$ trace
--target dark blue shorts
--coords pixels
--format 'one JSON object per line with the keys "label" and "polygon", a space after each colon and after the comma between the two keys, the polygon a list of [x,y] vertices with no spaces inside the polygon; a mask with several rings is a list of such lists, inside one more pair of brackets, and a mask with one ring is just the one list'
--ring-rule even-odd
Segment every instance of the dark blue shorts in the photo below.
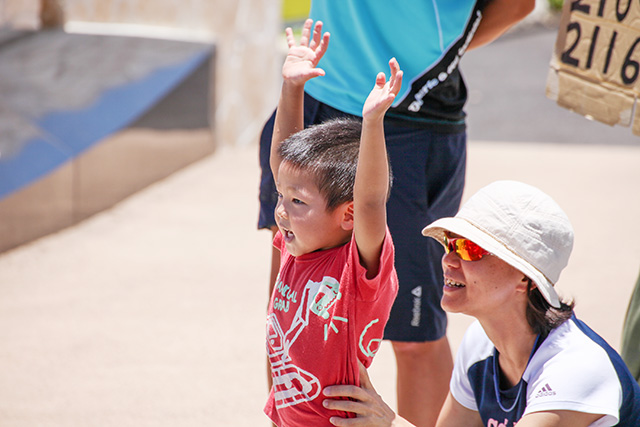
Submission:
{"label": "dark blue shorts", "polygon": [[[387,207],[388,223],[394,242],[396,254],[396,268],[398,273],[400,288],[385,330],[385,340],[420,342],[437,340],[446,334],[447,316],[440,306],[443,284],[441,260],[443,253],[442,246],[433,239],[422,236],[421,231],[426,225],[439,218],[454,215],[458,211],[464,186],[466,162],[466,133],[440,133],[430,129],[404,126],[400,121],[385,121],[385,135],[393,176],[393,186]],[[274,213],[277,197],[269,164],[270,145],[275,112],[265,125],[260,139],[260,164],[261,168],[259,228],[270,228],[275,226]],[[305,95],[305,126],[322,122],[330,118],[347,115]]]}

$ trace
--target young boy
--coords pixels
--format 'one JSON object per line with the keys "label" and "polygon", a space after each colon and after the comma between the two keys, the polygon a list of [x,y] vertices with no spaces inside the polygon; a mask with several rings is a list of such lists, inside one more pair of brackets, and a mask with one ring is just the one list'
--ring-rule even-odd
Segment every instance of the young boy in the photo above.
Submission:
{"label": "young boy", "polygon": [[400,89],[403,74],[394,58],[390,62],[391,77],[388,82],[383,72],[378,74],[374,87],[364,104],[362,122],[348,119],[334,120],[303,130],[303,98],[305,81],[325,73],[315,66],[327,49],[329,33],[322,34],[322,24],[317,22],[312,32],[313,21],[307,20],[303,28],[300,45],[296,44],[291,29],[287,29],[288,54],[282,72],[284,80],[275,123],[270,161],[278,192],[278,203],[274,214],[279,229],[273,243],[281,252],[280,270],[269,306],[267,322],[267,347],[272,373],[273,386],[264,411],[277,426],[330,426],[329,417],[339,413],[323,408],[320,393],[325,384],[359,384],[358,361],[368,367],[378,349],[397,289],[393,244],[386,223],[386,202],[390,188],[390,175],[383,129],[383,117]]}

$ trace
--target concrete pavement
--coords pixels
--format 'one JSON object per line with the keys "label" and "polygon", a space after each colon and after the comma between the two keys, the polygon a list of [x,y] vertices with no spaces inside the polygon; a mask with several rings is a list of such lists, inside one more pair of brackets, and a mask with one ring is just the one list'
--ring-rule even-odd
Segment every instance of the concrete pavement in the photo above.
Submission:
{"label": "concrete pavement", "polygon": [[[212,155],[74,227],[0,255],[0,425],[8,427],[89,426],[269,426],[262,412],[266,390],[264,346],[264,319],[269,258],[269,233],[256,231],[258,169],[256,148],[222,148]],[[559,283],[561,294],[577,299],[577,314],[617,348],[627,303],[640,266],[640,245],[624,243],[640,238],[640,146],[564,145],[549,143],[510,143],[471,140],[469,144],[466,196],[496,179],[518,179],[536,185],[554,197],[572,219],[576,233],[574,253]],[[393,355],[385,342],[371,369],[374,384],[391,405],[395,405]],[[470,319],[462,315],[451,316],[449,335],[455,350]]]}

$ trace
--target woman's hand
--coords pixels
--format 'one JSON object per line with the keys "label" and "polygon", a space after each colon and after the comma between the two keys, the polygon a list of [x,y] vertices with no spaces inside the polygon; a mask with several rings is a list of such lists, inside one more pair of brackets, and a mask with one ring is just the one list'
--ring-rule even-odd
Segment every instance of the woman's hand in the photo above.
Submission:
{"label": "woman's hand", "polygon": [[[326,387],[323,392],[329,399],[324,399],[323,404],[326,408],[334,410],[356,413],[357,418],[351,418],[331,417],[330,422],[336,426],[358,426],[385,427],[402,425],[406,426],[410,426],[410,424],[398,417],[377,393],[372,384],[365,367],[359,362],[361,387],[350,385],[338,385]],[[349,398],[353,400],[337,400],[340,398]],[[405,422],[400,425],[399,422]]]}

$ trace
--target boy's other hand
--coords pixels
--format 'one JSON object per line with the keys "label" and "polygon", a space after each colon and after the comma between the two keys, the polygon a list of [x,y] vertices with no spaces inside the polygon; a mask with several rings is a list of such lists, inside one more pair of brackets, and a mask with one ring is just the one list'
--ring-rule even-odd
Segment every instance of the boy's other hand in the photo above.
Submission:
{"label": "boy's other hand", "polygon": [[388,82],[385,75],[382,71],[377,75],[375,85],[366,100],[363,109],[363,118],[373,120],[382,118],[395,99],[395,96],[399,93],[402,83],[402,78],[403,74],[396,59],[392,58],[389,62],[391,76]]}

